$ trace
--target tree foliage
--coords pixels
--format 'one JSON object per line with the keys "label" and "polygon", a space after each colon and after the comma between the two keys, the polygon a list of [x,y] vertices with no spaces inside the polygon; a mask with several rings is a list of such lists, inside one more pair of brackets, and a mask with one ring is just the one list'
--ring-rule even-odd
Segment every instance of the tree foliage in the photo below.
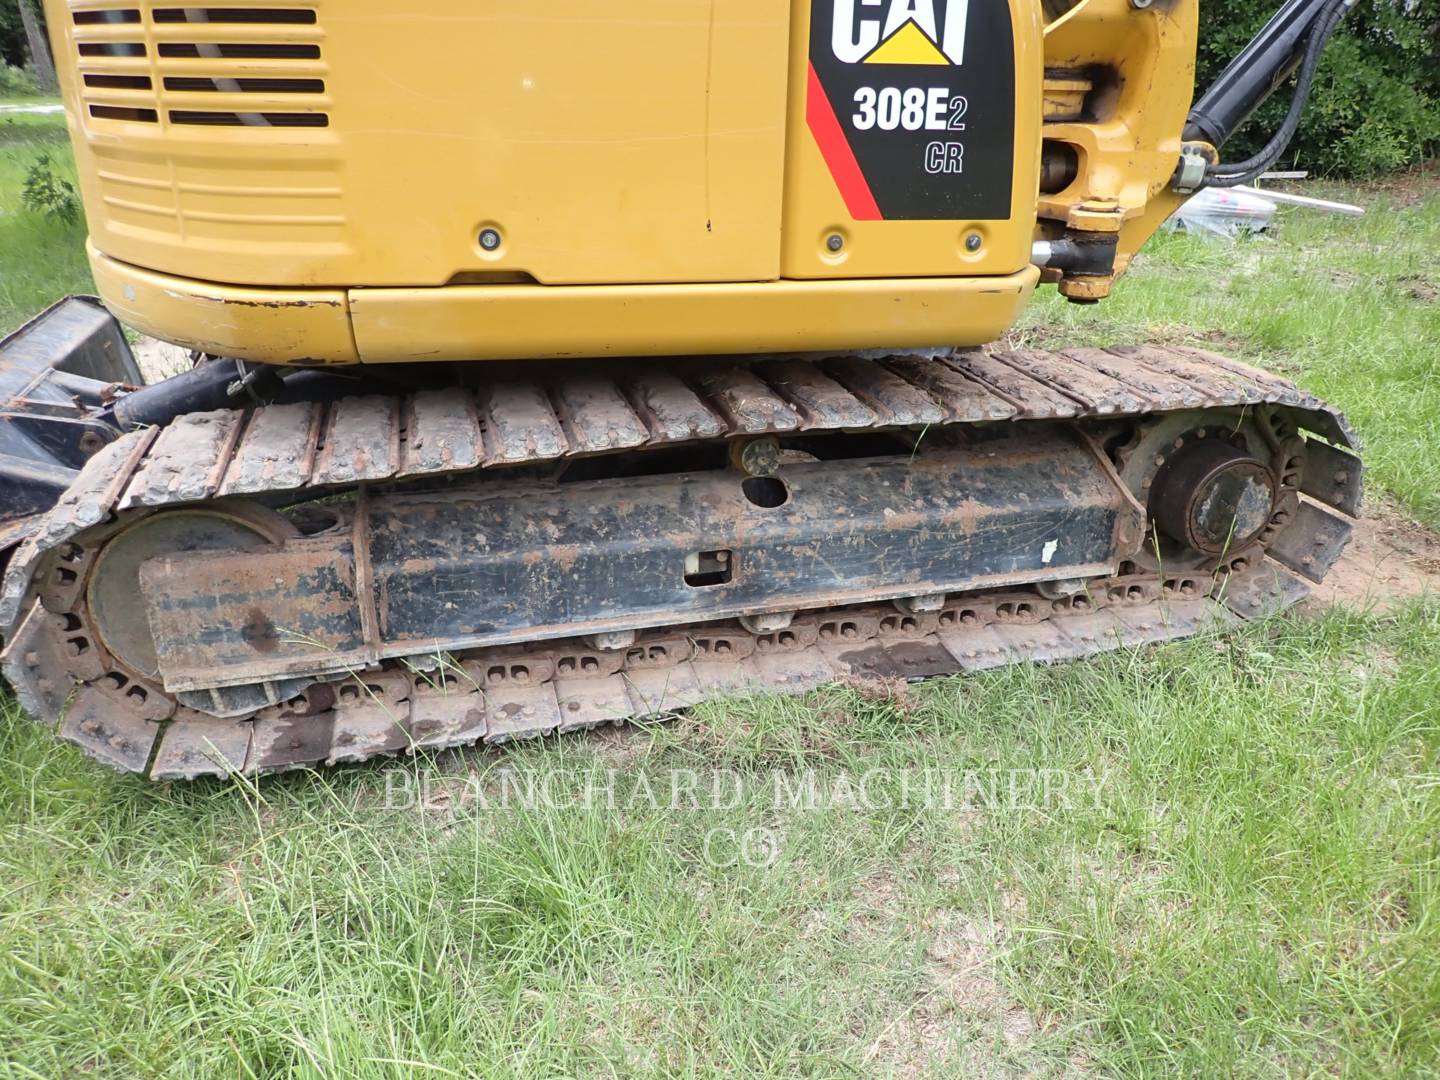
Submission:
{"label": "tree foliage", "polygon": [[[1370,175],[1416,163],[1440,151],[1440,0],[1359,0],[1332,39],[1318,70],[1304,121],[1285,158],[1286,165],[1323,174]],[[1249,0],[1201,0],[1197,91],[1207,85],[1258,30],[1278,6],[1278,2],[1257,5]],[[1279,125],[1289,101],[1287,82],[1225,149],[1225,158],[1238,161],[1252,153]]]}
{"label": "tree foliage", "polygon": [[19,0],[0,0],[0,64],[5,64],[17,68],[24,66],[28,60],[25,34],[19,11]]}

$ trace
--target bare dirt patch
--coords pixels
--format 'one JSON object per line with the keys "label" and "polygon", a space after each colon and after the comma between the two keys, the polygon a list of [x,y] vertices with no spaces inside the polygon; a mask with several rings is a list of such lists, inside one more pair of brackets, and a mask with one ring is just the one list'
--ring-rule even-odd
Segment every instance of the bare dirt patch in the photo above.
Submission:
{"label": "bare dirt patch", "polygon": [[1440,287],[1423,275],[1403,275],[1397,280],[1412,299],[1427,303],[1434,303],[1440,296]]}
{"label": "bare dirt patch", "polygon": [[1341,604],[1382,609],[1427,592],[1440,593],[1440,537],[1412,519],[1389,498],[1374,495],[1367,497],[1362,517],[1357,522],[1350,543],[1323,583],[1314,588],[1309,604]]}
{"label": "bare dirt patch", "polygon": [[1430,160],[1411,169],[1388,175],[1363,185],[1360,191],[1365,194],[1371,193],[1391,200],[1401,207],[1417,205],[1440,189],[1440,161]]}
{"label": "bare dirt patch", "polygon": [[[1029,1045],[1041,1029],[1028,1009],[1006,991],[997,972],[997,963],[1009,946],[1006,918],[1023,913],[1023,899],[1007,897],[1003,911],[994,915],[946,909],[932,910],[916,926],[926,943],[920,979],[911,998],[871,1038],[863,1054],[866,1073],[907,1078],[932,1075],[1003,1076],[1028,1075],[1035,1049]],[[887,869],[871,875],[858,884],[855,894],[864,907],[851,921],[848,933],[862,937],[885,936],[897,918],[904,918],[903,890],[894,873]]]}
{"label": "bare dirt patch", "polygon": [[1387,203],[1403,208],[1418,205],[1440,189],[1440,161],[1432,160],[1411,168],[1358,184],[1315,178],[1294,182],[1272,182],[1275,190],[1316,197],[1336,199],[1369,207]]}

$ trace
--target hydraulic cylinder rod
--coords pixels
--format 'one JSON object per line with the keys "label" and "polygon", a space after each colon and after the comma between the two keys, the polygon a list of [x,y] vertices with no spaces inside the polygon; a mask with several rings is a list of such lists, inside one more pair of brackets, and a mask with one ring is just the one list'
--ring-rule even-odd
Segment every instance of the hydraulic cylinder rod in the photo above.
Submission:
{"label": "hydraulic cylinder rod", "polygon": [[1234,59],[1192,107],[1184,132],[1185,140],[1202,140],[1218,148],[1223,145],[1248,118],[1300,64],[1311,32],[1320,18],[1332,4],[1332,0],[1289,0]]}

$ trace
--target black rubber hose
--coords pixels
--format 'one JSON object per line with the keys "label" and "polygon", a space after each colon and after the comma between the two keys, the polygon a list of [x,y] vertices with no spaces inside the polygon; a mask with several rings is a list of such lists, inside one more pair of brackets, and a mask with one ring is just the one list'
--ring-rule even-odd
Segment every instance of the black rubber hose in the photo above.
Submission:
{"label": "black rubber hose", "polygon": [[216,360],[200,364],[180,374],[141,388],[118,399],[111,410],[114,420],[121,429],[126,431],[143,426],[164,426],[181,414],[230,407],[228,387],[243,375],[243,369],[237,360]]}
{"label": "black rubber hose", "polygon": [[1272,167],[1284,152],[1298,128],[1324,47],[1348,9],[1353,0],[1333,0],[1319,16],[1307,40],[1305,54],[1297,75],[1289,109],[1282,125],[1259,152],[1244,161],[1206,166],[1204,187],[1233,187],[1248,183]]}
{"label": "black rubber hose", "polygon": [[116,401],[104,417],[126,431],[145,426],[164,426],[185,413],[241,408],[268,403],[323,402],[366,393],[406,393],[443,383],[424,365],[339,365],[321,368],[294,368],[281,365],[255,365],[228,358],[202,362],[189,370],[127,394]]}

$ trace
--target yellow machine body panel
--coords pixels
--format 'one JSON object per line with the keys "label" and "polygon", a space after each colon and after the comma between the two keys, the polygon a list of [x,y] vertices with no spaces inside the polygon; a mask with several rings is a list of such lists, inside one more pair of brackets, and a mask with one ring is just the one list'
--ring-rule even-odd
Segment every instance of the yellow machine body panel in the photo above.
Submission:
{"label": "yellow machine body panel", "polygon": [[1194,46],[1194,0],[1139,12],[1123,0],[1083,0],[1057,20],[1037,0],[547,0],[428,0],[402,9],[381,0],[260,0],[198,9],[145,0],[46,0],[91,236],[91,261],[103,299],[137,328],[204,351],[275,363],[411,361],[986,343],[1016,319],[1040,274],[1029,262],[1032,241],[1062,227],[1086,227],[1108,184],[1123,199],[1101,207],[1100,227],[1127,221],[1126,247],[1142,241],[1167,178],[1117,167],[1127,154],[1149,167],[1170,148],[1132,144],[1177,133],[1190,92],[1188,69],[1155,105],[1131,93],[1118,113],[1064,116],[1081,161],[1069,191],[1040,196],[1042,148],[1052,128],[1047,34],[1066,22],[1066,49],[1083,42],[1090,67],[1105,63],[1107,43],[1146,55],[1112,58],[1152,74],[1159,59]]}
{"label": "yellow machine body panel", "polygon": [[[591,0],[441,0],[402,6],[381,0],[204,9],[109,5],[58,14],[78,69],[67,89],[76,98],[96,246],[117,259],[183,276],[257,285],[442,285],[458,273],[506,270],[549,283],[768,279],[777,276],[789,14],[770,0],[731,0],[719,5],[652,0],[597,5]],[[248,20],[166,21],[166,11],[250,12]],[[139,11],[137,23],[74,23],[86,11]],[[149,88],[88,85],[95,73],[148,78]],[[143,56],[87,56],[81,51],[94,44],[139,46]],[[498,250],[481,250],[477,237],[489,225],[503,237]]]}

